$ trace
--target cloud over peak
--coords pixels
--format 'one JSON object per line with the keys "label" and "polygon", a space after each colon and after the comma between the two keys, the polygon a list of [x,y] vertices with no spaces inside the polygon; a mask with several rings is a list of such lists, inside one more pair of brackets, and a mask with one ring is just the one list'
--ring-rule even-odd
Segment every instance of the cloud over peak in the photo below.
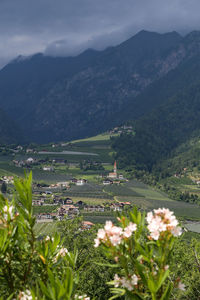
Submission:
{"label": "cloud over peak", "polygon": [[109,46],[118,44],[129,38],[142,29],[159,32],[166,32],[175,30],[182,33],[186,33],[195,29],[200,30],[200,21],[199,16],[200,4],[200,0],[170,0],[166,1],[158,0],[87,0],[36,0],[32,1],[22,0],[0,0],[0,35],[1,39],[0,48],[0,62],[16,56],[20,54],[28,55],[37,52],[44,52],[49,55],[56,55],[60,56],[75,55],[81,52],[87,48],[92,48],[101,50]]}

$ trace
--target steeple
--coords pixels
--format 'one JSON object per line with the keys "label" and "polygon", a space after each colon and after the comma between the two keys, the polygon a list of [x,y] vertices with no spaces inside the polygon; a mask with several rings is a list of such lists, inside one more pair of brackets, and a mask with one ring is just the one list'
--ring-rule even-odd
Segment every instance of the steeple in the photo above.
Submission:
{"label": "steeple", "polygon": [[118,174],[117,173],[117,164],[115,160],[114,165],[114,170],[113,168],[114,173]]}

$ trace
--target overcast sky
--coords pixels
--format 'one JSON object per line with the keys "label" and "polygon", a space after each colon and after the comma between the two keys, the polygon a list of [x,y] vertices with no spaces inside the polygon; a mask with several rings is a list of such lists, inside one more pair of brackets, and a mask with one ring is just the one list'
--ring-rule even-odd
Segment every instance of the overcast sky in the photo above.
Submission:
{"label": "overcast sky", "polygon": [[30,55],[37,52],[43,52],[50,55],[59,56],[75,55],[87,48],[104,49],[105,47],[118,44],[143,29],[160,32],[166,32],[175,30],[183,34],[193,30],[200,30],[200,0],[0,0],[0,67],[11,59],[19,55]]}

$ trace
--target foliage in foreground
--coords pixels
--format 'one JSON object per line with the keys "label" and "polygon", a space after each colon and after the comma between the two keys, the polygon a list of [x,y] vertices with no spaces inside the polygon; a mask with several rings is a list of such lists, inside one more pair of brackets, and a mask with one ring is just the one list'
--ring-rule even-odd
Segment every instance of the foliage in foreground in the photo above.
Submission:
{"label": "foliage in foreground", "polygon": [[[63,241],[57,234],[53,237],[46,237],[41,240],[37,239],[33,229],[35,222],[32,206],[31,175],[24,179],[15,179],[16,194],[10,202],[1,195],[0,202],[0,274],[0,287],[1,299],[53,299],[57,300],[80,299],[91,299],[85,295],[79,294],[78,286],[80,271],[77,261],[80,254],[74,249],[70,252],[63,245]],[[129,216],[122,216],[118,218],[119,226],[114,226],[111,221],[107,221],[104,229],[99,229],[95,243],[96,247],[101,247],[110,260],[114,260],[114,264],[108,264],[107,267],[116,269],[116,273],[113,281],[108,284],[115,286],[111,289],[114,295],[111,299],[120,297],[127,299],[171,299],[172,291],[179,288],[185,289],[179,278],[171,278],[169,263],[172,254],[174,242],[181,233],[181,229],[173,213],[166,209],[159,209],[147,214],[147,218],[135,209]],[[99,260],[96,264],[98,269]]]}

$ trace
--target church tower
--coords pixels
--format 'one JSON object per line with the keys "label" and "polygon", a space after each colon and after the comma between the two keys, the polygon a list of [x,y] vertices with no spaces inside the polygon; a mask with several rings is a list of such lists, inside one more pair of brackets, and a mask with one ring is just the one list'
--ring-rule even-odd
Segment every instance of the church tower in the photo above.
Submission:
{"label": "church tower", "polygon": [[111,173],[109,173],[108,177],[111,178],[116,179],[117,177],[117,164],[115,160],[114,165],[113,172]]}
{"label": "church tower", "polygon": [[115,172],[117,176],[117,164],[115,160],[114,165],[114,170],[113,168],[114,174]]}

